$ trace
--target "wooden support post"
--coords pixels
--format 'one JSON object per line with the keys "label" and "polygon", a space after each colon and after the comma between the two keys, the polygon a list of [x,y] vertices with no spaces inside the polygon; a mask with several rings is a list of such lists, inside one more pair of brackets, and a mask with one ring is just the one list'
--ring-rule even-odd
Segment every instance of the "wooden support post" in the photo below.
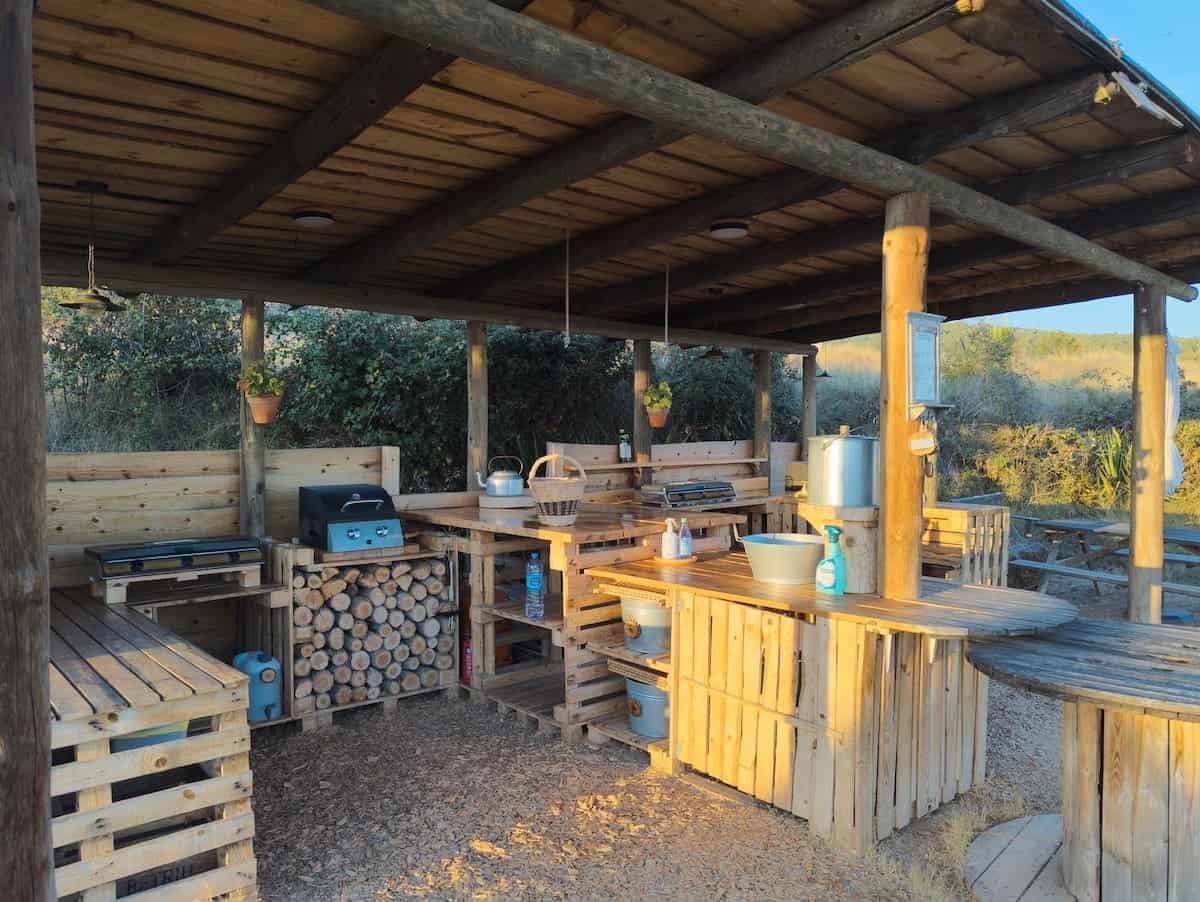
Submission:
{"label": "wooden support post", "polygon": [[[651,343],[648,339],[634,340],[633,397],[633,432],[632,436],[634,461],[641,464],[648,464],[651,460],[652,434],[645,409],[642,403],[643,394],[649,386],[652,372]],[[639,484],[649,484],[654,480],[651,469],[640,470]]]}
{"label": "wooden support post", "polygon": [[755,379],[753,456],[757,458],[768,458],[767,463],[756,465],[760,475],[770,475],[771,419],[771,393],[772,369],[771,352],[763,350],[754,352]]}
{"label": "wooden support post", "polygon": [[[253,422],[248,403],[244,395],[241,402],[240,452],[240,528],[243,534],[251,536],[265,536],[265,427]],[[242,301],[241,322],[241,365],[243,371],[264,361],[264,301],[256,299],[246,299]]]}
{"label": "wooden support post", "polygon": [[0,530],[0,699],[0,779],[5,801],[0,806],[0,869],[11,897],[40,901],[54,898],[50,814],[50,735],[46,521],[46,413],[44,400],[40,300],[40,211],[34,145],[31,33],[32,3],[27,0],[0,0],[0,151],[0,311],[5,325],[0,331],[0,422],[0,455],[6,474],[0,482],[0,500],[6,515]]}
{"label": "wooden support post", "polygon": [[817,434],[817,416],[816,381],[818,368],[815,355],[807,355],[803,357],[802,370],[802,429],[800,439],[800,456],[802,460],[807,460],[807,439]]}
{"label": "wooden support post", "polygon": [[476,473],[481,474],[486,478],[488,447],[488,374],[487,351],[487,324],[480,321],[468,321],[466,325],[467,336],[468,399],[467,444],[467,491],[477,488]]}
{"label": "wooden support post", "polygon": [[1162,600],[1166,361],[1165,297],[1162,289],[1140,288],[1134,298],[1134,429],[1131,483],[1131,552],[1129,562],[1129,619],[1134,622],[1160,623]]}
{"label": "wooden support post", "polygon": [[880,497],[879,592],[886,598],[911,599],[919,597],[922,518],[922,459],[913,454],[909,445],[914,425],[909,421],[907,354],[909,313],[923,311],[929,246],[929,198],[922,193],[898,195],[887,202],[883,253],[882,375],[880,400],[881,446],[880,474],[882,482]]}

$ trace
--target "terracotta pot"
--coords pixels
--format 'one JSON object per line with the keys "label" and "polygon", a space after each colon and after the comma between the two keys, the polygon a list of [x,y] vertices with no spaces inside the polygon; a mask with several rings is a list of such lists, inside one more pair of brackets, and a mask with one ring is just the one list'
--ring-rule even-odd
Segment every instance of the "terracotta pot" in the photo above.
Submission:
{"label": "terracotta pot", "polygon": [[646,408],[646,413],[650,426],[654,428],[661,428],[666,425],[670,408],[660,408],[654,409],[650,408]]}
{"label": "terracotta pot", "polygon": [[282,399],[282,395],[251,395],[247,394],[246,398],[253,422],[257,424],[269,424],[276,418]]}

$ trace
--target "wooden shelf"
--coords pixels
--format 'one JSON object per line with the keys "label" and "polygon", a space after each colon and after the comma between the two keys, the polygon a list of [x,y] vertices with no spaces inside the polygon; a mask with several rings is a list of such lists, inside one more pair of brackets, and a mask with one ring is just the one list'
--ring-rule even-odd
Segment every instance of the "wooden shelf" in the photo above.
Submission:
{"label": "wooden shelf", "polygon": [[507,708],[515,710],[540,722],[544,721],[555,725],[554,707],[565,703],[565,683],[561,674],[553,674],[548,676],[536,678],[509,685],[486,690],[486,696],[498,704],[502,709]]}
{"label": "wooden shelf", "polygon": [[693,467],[765,463],[769,459],[764,457],[749,457],[747,458],[722,458],[687,460],[657,461],[646,463],[631,462],[627,463],[592,464],[585,467],[589,471],[610,471],[615,470],[688,468]]}
{"label": "wooden shelf", "polygon": [[558,631],[562,629],[564,622],[562,607],[561,596],[552,595],[545,598],[545,618],[533,618],[525,616],[523,602],[509,603],[493,606],[483,606],[479,609],[501,618],[551,630]]}
{"label": "wooden shelf", "polygon": [[651,754],[653,749],[666,756],[669,742],[668,738],[654,739],[635,733],[629,728],[628,715],[624,712],[618,712],[587,723],[589,738],[594,733]]}
{"label": "wooden shelf", "polygon": [[209,584],[172,592],[166,595],[146,592],[144,596],[129,591],[125,604],[137,607],[164,607],[231,599],[242,597],[271,596],[275,593],[280,593],[279,604],[273,599],[266,599],[270,607],[288,607],[291,603],[291,589],[283,584],[266,584],[250,587],[243,587],[233,583],[213,584]]}
{"label": "wooden shelf", "polygon": [[622,642],[610,643],[597,643],[593,642],[588,645],[588,650],[608,658],[631,664],[663,674],[670,674],[670,656],[668,651],[654,655],[646,655],[626,648]]}

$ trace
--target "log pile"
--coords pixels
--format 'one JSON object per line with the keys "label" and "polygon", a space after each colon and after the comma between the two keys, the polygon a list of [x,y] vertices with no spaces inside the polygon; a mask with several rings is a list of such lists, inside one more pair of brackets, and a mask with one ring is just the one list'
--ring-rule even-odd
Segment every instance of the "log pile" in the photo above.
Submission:
{"label": "log pile", "polygon": [[437,559],[296,569],[293,576],[293,624],[308,628],[309,637],[295,648],[293,713],[299,714],[452,685],[457,651],[457,610],[450,593],[446,562]]}

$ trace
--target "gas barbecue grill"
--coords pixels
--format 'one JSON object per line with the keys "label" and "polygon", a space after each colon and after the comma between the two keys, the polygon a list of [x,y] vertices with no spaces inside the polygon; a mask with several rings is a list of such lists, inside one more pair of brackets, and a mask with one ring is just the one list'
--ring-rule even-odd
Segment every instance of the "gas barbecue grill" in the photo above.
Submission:
{"label": "gas barbecue grill", "polygon": [[403,529],[389,493],[380,486],[367,484],[300,486],[299,501],[301,539],[304,543],[329,552],[338,552],[400,547],[404,545]]}
{"label": "gas barbecue grill", "polygon": [[642,498],[647,502],[667,508],[680,508],[697,507],[734,501],[738,496],[731,482],[714,480],[712,481],[690,481],[655,484],[643,487],[641,491]]}

